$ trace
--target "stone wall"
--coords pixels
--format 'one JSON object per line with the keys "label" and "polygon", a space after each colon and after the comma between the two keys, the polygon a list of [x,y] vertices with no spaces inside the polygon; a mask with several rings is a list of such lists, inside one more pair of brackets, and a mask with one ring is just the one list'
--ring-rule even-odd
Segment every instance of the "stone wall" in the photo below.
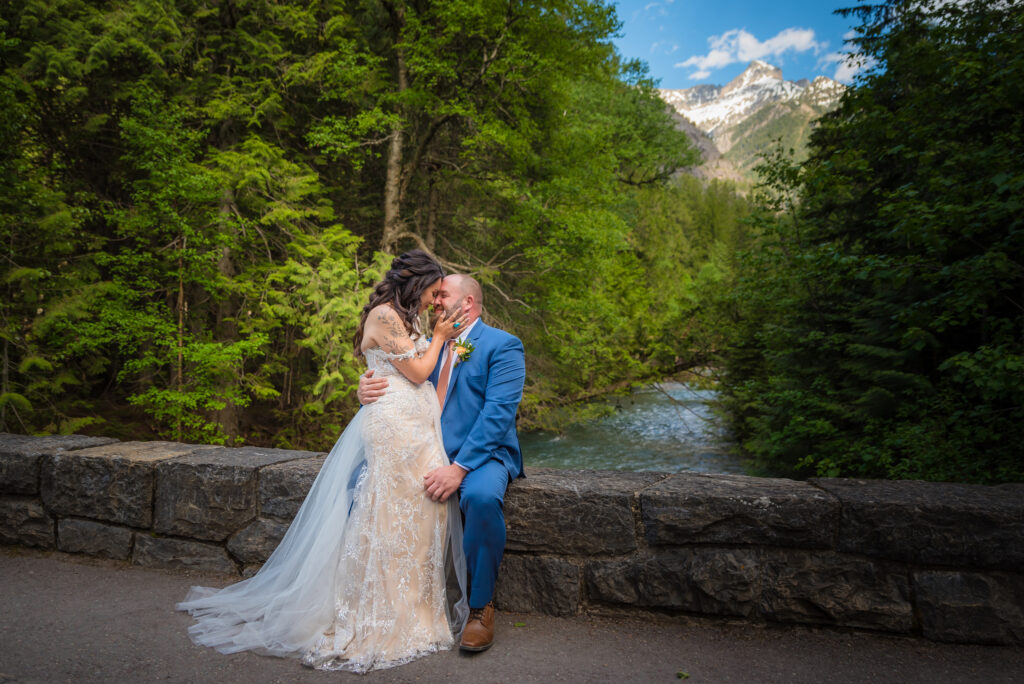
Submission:
{"label": "stone wall", "polygon": [[[727,475],[600,472],[527,469],[528,477],[511,484],[505,502],[508,538],[495,601],[500,609],[566,615],[582,612],[688,614],[763,622],[816,624],[917,635],[940,641],[1011,644],[1024,642],[1024,485],[980,486],[932,483],[817,479],[806,482]],[[323,462],[324,454],[248,447],[230,448],[162,442],[127,442],[80,436],[30,437],[0,433],[0,542],[124,560],[142,566],[196,569],[248,576],[266,559],[285,532]]]}

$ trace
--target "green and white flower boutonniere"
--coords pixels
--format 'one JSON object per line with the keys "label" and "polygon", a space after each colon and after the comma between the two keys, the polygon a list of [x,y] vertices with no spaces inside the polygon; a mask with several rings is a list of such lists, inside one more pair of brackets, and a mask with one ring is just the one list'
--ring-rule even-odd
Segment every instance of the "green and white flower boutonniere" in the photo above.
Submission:
{"label": "green and white flower boutonniere", "polygon": [[472,353],[475,349],[475,345],[468,339],[464,339],[455,343],[454,348],[458,362],[459,363],[468,361]]}

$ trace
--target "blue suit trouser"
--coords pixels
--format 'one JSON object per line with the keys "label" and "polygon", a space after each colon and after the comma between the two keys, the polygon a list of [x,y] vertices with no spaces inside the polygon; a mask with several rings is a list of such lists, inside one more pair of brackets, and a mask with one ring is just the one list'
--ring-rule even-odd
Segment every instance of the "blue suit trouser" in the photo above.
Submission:
{"label": "blue suit trouser", "polygon": [[492,459],[466,474],[460,487],[460,506],[464,521],[463,545],[466,558],[469,581],[469,608],[482,608],[492,600],[499,567],[501,562],[506,539],[506,532],[503,511],[503,500],[509,480],[508,470],[500,460]]}

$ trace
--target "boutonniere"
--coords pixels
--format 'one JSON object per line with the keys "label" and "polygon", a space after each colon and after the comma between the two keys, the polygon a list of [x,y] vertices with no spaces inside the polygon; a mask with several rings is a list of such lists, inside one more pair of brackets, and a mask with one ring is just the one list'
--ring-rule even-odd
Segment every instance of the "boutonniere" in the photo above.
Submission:
{"label": "boutonniere", "polygon": [[454,348],[458,362],[463,362],[468,361],[472,353],[475,349],[475,347],[469,339],[463,339],[463,340],[455,343]]}

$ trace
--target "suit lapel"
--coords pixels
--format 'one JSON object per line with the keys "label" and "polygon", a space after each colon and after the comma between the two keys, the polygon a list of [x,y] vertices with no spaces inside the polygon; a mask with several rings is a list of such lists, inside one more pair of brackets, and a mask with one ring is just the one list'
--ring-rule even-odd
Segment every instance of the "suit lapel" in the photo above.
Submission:
{"label": "suit lapel", "polygon": [[[454,366],[446,397],[445,406],[449,403],[456,389],[457,381],[463,366],[471,361],[459,362]],[[467,337],[475,344],[482,334],[486,326],[481,318]]]}

